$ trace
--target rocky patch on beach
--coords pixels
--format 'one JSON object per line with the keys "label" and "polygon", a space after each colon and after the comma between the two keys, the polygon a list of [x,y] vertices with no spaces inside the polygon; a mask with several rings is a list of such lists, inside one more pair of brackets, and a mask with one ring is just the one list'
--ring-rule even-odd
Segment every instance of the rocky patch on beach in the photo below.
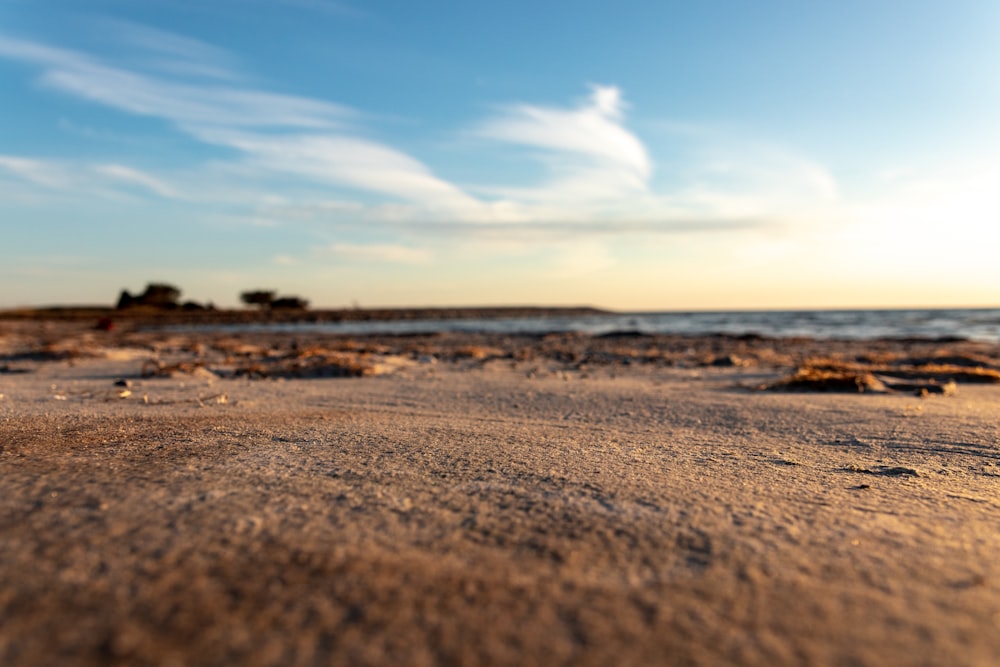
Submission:
{"label": "rocky patch on beach", "polygon": [[616,373],[625,370],[655,372],[659,369],[688,369],[710,374],[726,371],[758,378],[756,388],[776,391],[839,392],[882,394],[951,395],[963,383],[1000,383],[1000,359],[996,346],[972,341],[904,339],[883,339],[862,341],[774,338],[756,335],[652,335],[628,330],[598,335],[567,332],[542,334],[441,333],[437,334],[350,336],[305,332],[184,332],[120,328],[113,331],[99,331],[80,325],[45,322],[4,322],[0,334],[0,374],[30,373],[41,364],[56,362],[73,364],[85,359],[135,360],[137,377],[247,378],[255,380],[305,378],[353,378],[396,373],[405,369],[432,368],[439,363],[464,367],[498,367],[524,371],[529,376],[552,373],[585,377],[591,373]]}

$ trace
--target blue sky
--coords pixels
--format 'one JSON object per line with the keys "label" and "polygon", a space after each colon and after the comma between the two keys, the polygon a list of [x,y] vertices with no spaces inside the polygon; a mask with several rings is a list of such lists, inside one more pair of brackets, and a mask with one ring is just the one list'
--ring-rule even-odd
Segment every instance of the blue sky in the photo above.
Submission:
{"label": "blue sky", "polygon": [[0,12],[0,305],[112,302],[121,288],[140,290],[149,280],[174,283],[191,299],[235,306],[240,290],[262,287],[309,298],[315,305],[589,304],[618,309],[649,309],[1000,305],[1000,46],[1000,4],[990,1],[848,1],[564,2],[338,2],[322,0],[4,0]]}

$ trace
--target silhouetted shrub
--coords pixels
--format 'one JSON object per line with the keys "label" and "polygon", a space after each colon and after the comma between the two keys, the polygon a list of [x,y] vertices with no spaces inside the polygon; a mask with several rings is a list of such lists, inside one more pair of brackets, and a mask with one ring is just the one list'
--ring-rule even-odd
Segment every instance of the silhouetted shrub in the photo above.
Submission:
{"label": "silhouetted shrub", "polygon": [[296,309],[303,310],[307,308],[309,303],[308,301],[299,297],[292,296],[290,297],[282,297],[275,300],[270,303],[270,307],[273,309]]}
{"label": "silhouetted shrub", "polygon": [[276,295],[276,291],[272,290],[252,290],[240,294],[240,298],[243,303],[249,306],[257,306],[264,310],[271,307]]}
{"label": "silhouetted shrub", "polygon": [[158,308],[171,309],[178,307],[178,301],[182,292],[177,288],[171,285],[163,283],[149,283],[142,294],[135,296],[131,295],[127,290],[122,290],[116,308],[121,309],[139,305],[150,306]]}

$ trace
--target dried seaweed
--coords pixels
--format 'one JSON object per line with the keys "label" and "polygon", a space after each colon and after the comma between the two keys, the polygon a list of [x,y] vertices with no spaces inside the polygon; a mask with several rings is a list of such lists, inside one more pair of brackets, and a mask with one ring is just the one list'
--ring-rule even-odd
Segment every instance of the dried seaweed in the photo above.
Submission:
{"label": "dried seaweed", "polygon": [[317,348],[312,348],[277,358],[261,359],[235,369],[235,376],[251,378],[338,378],[361,377],[384,374],[392,371],[395,366],[391,361],[399,361],[396,357],[386,358],[365,353],[332,352],[328,350]]}
{"label": "dried seaweed", "polygon": [[458,358],[465,358],[477,360],[485,360],[491,358],[501,358],[506,356],[506,353],[501,349],[494,347],[490,347],[478,345],[467,345],[458,348],[454,352],[454,356]]}
{"label": "dried seaweed", "polygon": [[861,467],[853,464],[846,467],[843,471],[879,476],[897,477],[906,476],[920,476],[917,470],[900,466],[886,466],[882,465],[869,468]]}
{"label": "dried seaweed", "polygon": [[902,366],[876,369],[880,374],[903,379],[932,380],[938,382],[991,383],[1000,383],[1000,371],[983,367],[966,367],[944,364],[926,364],[918,366]]}
{"label": "dried seaweed", "polygon": [[934,395],[950,396],[958,392],[957,382],[952,381],[948,381],[941,383],[932,379],[922,381],[910,382],[905,382],[898,381],[893,378],[880,378],[891,391],[910,393],[923,397]]}
{"label": "dried seaweed", "polygon": [[866,371],[858,371],[851,369],[833,369],[809,366],[802,366],[791,375],[777,382],[765,387],[770,390],[857,393],[887,393],[890,389],[871,373]]}
{"label": "dried seaweed", "polygon": [[[789,376],[764,387],[772,390],[865,393],[905,392],[920,396],[941,395],[951,395],[957,392],[957,383],[1000,383],[1000,371],[982,366],[963,365],[940,363],[942,358],[902,359],[891,361],[880,355],[873,355],[868,363],[862,360],[851,363],[832,358],[809,358]],[[964,362],[971,364],[972,358],[963,357]],[[957,361],[957,356],[948,360]],[[927,362],[916,364],[912,361]]]}
{"label": "dried seaweed", "polygon": [[146,361],[141,368],[140,374],[143,378],[162,377],[175,377],[187,375],[191,376],[216,377],[214,373],[205,367],[205,363],[200,361],[180,362],[169,364],[155,359]]}

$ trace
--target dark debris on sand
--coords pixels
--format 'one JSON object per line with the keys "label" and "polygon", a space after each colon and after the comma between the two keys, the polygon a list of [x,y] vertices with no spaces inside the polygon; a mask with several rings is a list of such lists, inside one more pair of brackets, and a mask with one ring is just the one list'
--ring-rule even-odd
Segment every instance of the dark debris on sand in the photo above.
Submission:
{"label": "dark debris on sand", "polygon": [[832,358],[807,359],[797,367],[793,373],[778,381],[763,387],[770,390],[869,393],[883,393],[898,392],[915,394],[920,396],[956,394],[958,383],[1000,383],[1000,371],[993,360],[982,355],[972,356],[945,355],[915,358],[903,356],[899,357],[883,354],[876,357],[864,356],[853,362],[847,362]]}
{"label": "dark debris on sand", "polygon": [[513,367],[529,364],[560,372],[586,372],[603,368],[614,373],[617,368],[734,370],[761,375],[782,374],[780,378],[756,384],[756,388],[777,391],[838,392],[873,394],[898,393],[924,396],[953,394],[960,383],[1000,383],[1000,352],[995,345],[960,340],[946,341],[931,339],[821,340],[798,337],[774,338],[757,335],[659,335],[625,330],[598,335],[569,332],[529,334],[454,333],[350,336],[312,332],[183,332],[120,326],[111,331],[95,331],[90,326],[37,322],[3,322],[0,331],[0,370],[13,374],[46,362],[68,361],[97,356],[114,347],[146,350],[150,356],[140,374],[147,377],[213,374],[218,377],[275,378],[362,377],[390,372],[409,365],[441,362],[466,365],[505,363]]}

